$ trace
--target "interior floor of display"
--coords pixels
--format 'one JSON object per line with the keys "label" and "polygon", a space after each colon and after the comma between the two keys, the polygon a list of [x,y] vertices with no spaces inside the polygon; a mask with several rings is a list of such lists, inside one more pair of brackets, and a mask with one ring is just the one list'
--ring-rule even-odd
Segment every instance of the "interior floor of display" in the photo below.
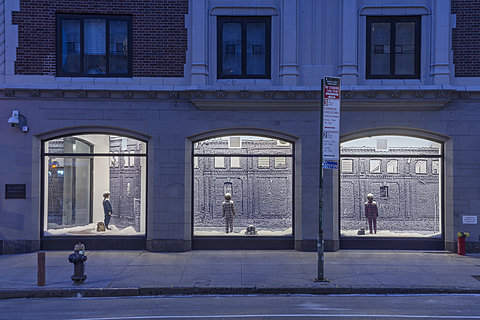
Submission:
{"label": "interior floor of display", "polygon": [[94,235],[97,236],[101,236],[108,235],[106,236],[129,235],[140,235],[144,233],[137,232],[134,228],[130,226],[122,229],[117,228],[115,225],[109,225],[110,230],[102,231],[97,231],[97,223],[92,223],[87,225],[79,226],[57,229],[50,229],[44,232],[44,236],[63,236],[68,235],[83,236],[81,235],[90,236]]}
{"label": "interior floor of display", "polygon": [[341,230],[341,236],[346,237],[366,237],[364,236],[373,237],[409,237],[413,237],[434,238],[441,237],[441,233],[436,233],[424,231],[424,232],[419,231],[417,232],[399,232],[387,230],[377,230],[377,234],[370,234],[368,229],[365,229],[365,235],[357,235],[358,230]]}
{"label": "interior floor of display", "polygon": [[[215,228],[211,228],[201,227],[203,228],[196,227],[194,230],[194,236],[219,236],[217,235],[225,236],[246,236],[246,228],[234,227],[233,232],[227,234],[224,229]],[[292,236],[292,228],[288,228],[290,229],[273,231],[271,230],[256,230],[257,234],[252,236]]]}

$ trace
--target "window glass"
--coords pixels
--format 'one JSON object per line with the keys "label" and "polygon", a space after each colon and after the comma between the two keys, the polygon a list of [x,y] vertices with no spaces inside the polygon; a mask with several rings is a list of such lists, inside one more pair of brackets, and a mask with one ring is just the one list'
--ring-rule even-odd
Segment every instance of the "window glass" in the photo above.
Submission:
{"label": "window glass", "polygon": [[257,17],[259,16],[245,17],[234,16],[230,17],[217,17],[218,39],[217,64],[218,78],[270,78],[270,17]]}
{"label": "window glass", "polygon": [[270,166],[269,162],[270,158],[268,157],[258,157],[258,167],[261,168],[269,168]]}
{"label": "window glass", "polygon": [[396,35],[395,58],[395,74],[400,75],[407,75],[415,73],[415,22],[400,22],[396,24]]}
{"label": "window glass", "polygon": [[353,160],[351,159],[342,159],[341,164],[341,169],[342,173],[353,173]]}
{"label": "window glass", "polygon": [[241,140],[242,137],[236,136],[231,136],[229,140],[229,148],[240,148],[242,147]]}
{"label": "window glass", "polygon": [[[79,135],[76,135],[54,139],[45,142],[45,153],[96,153],[105,153],[146,154],[146,143],[138,140],[114,135],[94,134],[83,134]],[[119,160],[117,156],[114,156],[112,160],[112,164],[117,165]],[[107,148],[109,141],[112,142],[111,148]],[[92,148],[88,147],[91,145],[95,146]],[[128,156],[126,160],[128,163]]]}
{"label": "window glass", "polygon": [[380,197],[385,198],[389,197],[388,196],[388,186],[380,186],[380,191],[379,193]]}
{"label": "window glass", "polygon": [[418,16],[371,16],[367,18],[367,64],[366,77],[379,79],[386,78],[419,78],[420,74],[420,28],[421,18]]}
{"label": "window glass", "polygon": [[285,167],[286,165],[286,158],[284,157],[276,157],[274,158],[275,163],[275,167],[278,168]]}
{"label": "window glass", "polygon": [[214,167],[217,168],[225,168],[225,158],[223,157],[216,157],[214,158],[215,162]]}
{"label": "window glass", "polygon": [[[442,159],[442,147],[440,143],[424,139],[402,136],[372,136],[340,143],[340,159],[342,166],[340,173],[340,228],[341,236],[352,237],[362,236],[373,237],[440,237],[442,233],[441,205],[442,189],[441,179],[439,175]],[[369,193],[373,194],[374,200],[378,204],[379,215],[377,219],[377,233],[370,234],[368,226],[365,222],[365,207],[366,197]],[[352,173],[348,170],[351,166],[356,169]]]}
{"label": "window glass", "polygon": [[194,168],[198,168],[199,166],[199,161],[198,157],[194,157]]}
{"label": "window glass", "polygon": [[427,161],[425,160],[417,160],[415,164],[415,173],[420,174],[426,174],[427,172]]}
{"label": "window glass", "polygon": [[387,163],[387,173],[398,173],[398,160],[388,160]]}
{"label": "window glass", "polygon": [[63,20],[61,29],[62,35],[62,68],[63,72],[81,72],[80,53],[80,21],[76,20]]}
{"label": "window glass", "polygon": [[[44,217],[44,236],[76,236],[141,235],[145,234],[146,200],[146,154],[134,151],[140,149],[140,145],[146,143],[133,139],[111,135],[92,134],[88,135],[69,136],[44,142],[44,170],[45,180]],[[109,230],[104,231],[96,228],[99,222],[106,223],[104,211],[103,195],[106,190],[110,192],[109,200],[113,209],[109,224]],[[130,150],[130,155],[120,157],[121,161],[126,158],[126,163],[118,164],[118,157],[110,154],[119,154],[122,149],[123,141],[126,141],[126,150]]]}
{"label": "window glass", "polygon": [[241,168],[240,159],[240,157],[232,157],[230,158],[231,164],[231,168]]}
{"label": "window glass", "polygon": [[[193,236],[292,236],[293,198],[293,147],[292,143],[266,137],[252,136],[226,136],[195,142],[193,156],[198,162],[198,166],[193,167]],[[230,193],[233,201],[236,214],[233,220],[233,228],[226,230],[226,219],[222,218],[223,203],[225,199],[225,193]],[[224,170],[222,166],[218,166],[220,157],[227,165],[227,169],[236,168],[232,170]],[[254,231],[248,233],[247,229],[252,226]],[[240,141],[240,148],[231,146],[238,146]]]}
{"label": "window glass", "polygon": [[241,23],[223,23],[223,74],[237,75],[241,74],[241,62],[242,50],[241,39],[242,27]]}
{"label": "window glass", "polygon": [[84,37],[85,69],[88,74],[106,74],[106,28],[104,19],[86,19],[84,22]]}
{"label": "window glass", "polygon": [[224,185],[224,193],[223,193],[224,195],[228,193],[231,194],[233,194],[234,190],[233,192],[233,184],[230,182],[225,182]]}
{"label": "window glass", "polygon": [[371,68],[371,74],[382,75],[390,73],[390,23],[372,23],[371,31],[372,35],[371,54],[371,61],[373,62]]}
{"label": "window glass", "polygon": [[265,71],[265,29],[266,27],[264,23],[247,23],[246,32],[246,40],[247,44],[246,61],[247,74],[263,74]]}
{"label": "window glass", "polygon": [[110,56],[109,62],[110,68],[110,73],[128,73],[128,45],[129,47],[128,38],[128,25],[127,21],[116,20],[112,20],[110,23],[110,48],[109,52]]}
{"label": "window glass", "polygon": [[131,18],[126,16],[85,15],[63,14],[57,14],[57,37],[58,41],[57,46],[57,71],[59,76],[106,76],[110,75],[121,76],[128,76],[130,72],[132,63],[131,54],[130,36],[131,28]]}
{"label": "window glass", "polygon": [[196,155],[205,154],[223,154],[227,153],[231,155],[245,155],[247,149],[250,155],[291,155],[293,152],[293,144],[289,142],[271,138],[250,136],[230,136],[228,137],[222,137],[209,139],[194,143],[194,151]]}
{"label": "window glass", "polygon": [[432,173],[435,174],[439,174],[439,161],[437,160],[432,160]]}
{"label": "window glass", "polygon": [[[399,152],[403,153],[406,150],[411,150],[412,148],[416,150],[422,150],[430,154],[435,154],[440,155],[441,149],[441,145],[437,142],[413,137],[401,136],[376,136],[374,137],[362,138],[344,142],[341,144],[341,148],[348,148],[348,150],[358,150],[358,152],[367,153],[372,153],[377,150],[386,151],[393,153]],[[378,149],[379,141],[384,146],[380,149]]]}
{"label": "window glass", "polygon": [[374,159],[370,160],[370,173],[381,173],[381,160],[377,159]]}

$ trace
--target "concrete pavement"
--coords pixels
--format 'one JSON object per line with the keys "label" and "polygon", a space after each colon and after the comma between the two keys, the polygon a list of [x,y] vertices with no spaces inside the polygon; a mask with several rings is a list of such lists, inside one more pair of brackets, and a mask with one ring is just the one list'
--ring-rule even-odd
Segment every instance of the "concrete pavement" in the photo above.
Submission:
{"label": "concrete pavement", "polygon": [[317,275],[317,254],[312,252],[284,251],[195,251],[180,253],[157,253],[141,251],[87,251],[86,271],[87,279],[83,285],[74,285],[70,278],[73,273],[73,265],[66,260],[71,251],[46,251],[46,286],[37,287],[37,253],[0,255],[0,298],[35,297],[107,296],[155,295],[162,294],[262,294],[298,293],[311,294],[387,293],[480,293],[480,277],[480,254],[471,254],[464,256],[442,251],[389,251],[345,250],[325,253],[325,277],[329,282],[313,282]]}

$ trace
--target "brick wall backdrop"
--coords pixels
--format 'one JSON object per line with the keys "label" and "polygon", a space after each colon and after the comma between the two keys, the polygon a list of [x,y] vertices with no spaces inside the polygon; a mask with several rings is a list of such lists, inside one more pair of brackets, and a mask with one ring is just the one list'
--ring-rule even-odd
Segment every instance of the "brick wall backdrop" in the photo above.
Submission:
{"label": "brick wall backdrop", "polygon": [[455,66],[455,76],[460,77],[475,77],[480,76],[480,59],[477,58],[480,56],[480,34],[478,30],[480,30],[480,0],[452,0],[451,10],[452,14],[456,14],[456,28],[453,29],[452,40],[453,58],[453,62]]}
{"label": "brick wall backdrop", "polygon": [[187,40],[187,31],[185,27],[185,16],[188,10],[188,0],[182,0],[69,0],[20,0],[20,11],[12,14],[13,25],[18,25],[19,44],[17,50],[17,58],[15,66],[15,73],[26,75],[56,75],[55,61],[56,57],[56,22],[55,13],[90,14],[112,14],[133,15],[133,76],[142,77],[140,76],[182,77],[186,60]]}

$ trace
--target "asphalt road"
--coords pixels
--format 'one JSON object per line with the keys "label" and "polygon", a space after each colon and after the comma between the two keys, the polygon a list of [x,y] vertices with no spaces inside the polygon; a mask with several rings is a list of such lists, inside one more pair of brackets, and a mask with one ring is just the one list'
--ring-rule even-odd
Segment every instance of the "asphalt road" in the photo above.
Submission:
{"label": "asphalt road", "polygon": [[96,320],[159,319],[271,319],[279,320],[288,319],[415,319],[480,319],[480,295],[455,295],[356,295],[320,296],[300,295],[278,296],[176,296],[109,298],[65,298],[0,300],[0,319],[53,319]]}

